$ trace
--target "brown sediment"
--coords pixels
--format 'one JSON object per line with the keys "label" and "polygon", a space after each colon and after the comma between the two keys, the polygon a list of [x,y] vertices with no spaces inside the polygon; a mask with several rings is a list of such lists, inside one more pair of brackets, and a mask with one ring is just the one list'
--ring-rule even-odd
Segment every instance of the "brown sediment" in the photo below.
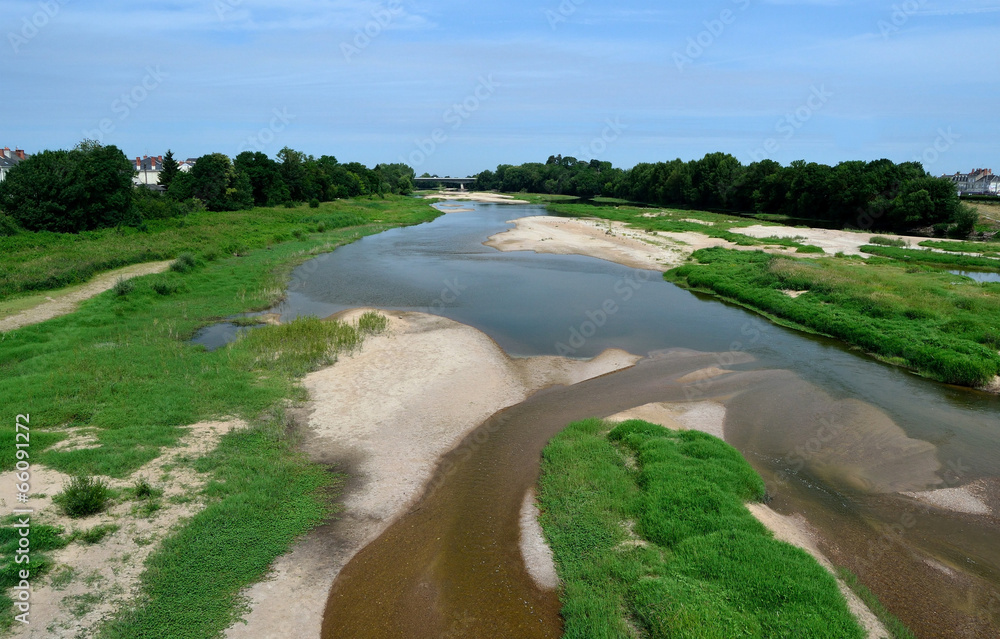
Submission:
{"label": "brown sediment", "polygon": [[[271,577],[246,591],[252,605],[245,624],[237,624],[227,630],[228,638],[318,636],[328,591],[338,573],[357,551],[379,536],[396,518],[405,513],[428,484],[439,458],[497,410],[519,403],[538,389],[557,384],[567,385],[633,365],[640,357],[612,348],[591,360],[573,360],[560,357],[510,358],[484,333],[442,317],[415,313],[385,313],[389,319],[388,333],[368,338],[359,352],[341,357],[337,364],[307,376],[303,382],[313,399],[304,418],[304,449],[310,457],[350,476],[338,520],[311,535],[275,562]],[[421,588],[408,603],[415,611],[438,599],[441,588]],[[358,309],[336,315],[342,321],[352,321],[366,309]],[[287,601],[296,601],[297,615],[288,615]],[[523,489],[517,496],[516,511],[522,507]],[[511,563],[522,565],[518,554]]]}

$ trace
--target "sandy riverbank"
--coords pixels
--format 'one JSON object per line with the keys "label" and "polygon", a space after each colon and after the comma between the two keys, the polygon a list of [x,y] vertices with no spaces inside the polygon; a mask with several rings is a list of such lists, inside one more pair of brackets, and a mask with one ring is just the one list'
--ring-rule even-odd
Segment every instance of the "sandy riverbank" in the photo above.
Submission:
{"label": "sandy riverbank", "polygon": [[[338,519],[304,538],[292,551],[276,561],[271,576],[246,591],[252,607],[244,623],[237,623],[226,632],[228,638],[318,637],[328,592],[336,576],[352,557],[406,511],[433,478],[437,460],[488,417],[502,408],[521,402],[538,389],[555,384],[571,384],[633,365],[640,358],[622,351],[608,350],[590,362],[557,357],[511,358],[479,330],[436,316],[413,313],[387,313],[391,324],[386,334],[368,338],[359,352],[343,357],[334,365],[305,377],[304,384],[312,398],[303,422],[304,449],[311,458],[349,474]],[[362,311],[353,311],[338,319],[351,320]],[[289,614],[288,602],[295,602],[295,614]]]}
{"label": "sandy riverbank", "polygon": [[127,279],[166,271],[170,264],[170,260],[133,265],[103,273],[82,285],[71,287],[62,291],[53,291],[40,298],[37,304],[5,317],[0,317],[0,332],[11,331],[22,327],[51,319],[75,311],[79,303],[113,288],[119,279]]}
{"label": "sandy riverbank", "polygon": [[530,204],[530,201],[517,199],[512,196],[497,193],[489,192],[451,191],[443,191],[438,193],[424,196],[425,199],[434,200],[445,200],[468,201],[493,204]]}
{"label": "sandy riverbank", "polygon": [[695,250],[719,246],[729,248],[738,248],[724,240],[693,232],[680,233],[650,232],[632,228],[623,223],[603,220],[536,216],[516,219],[514,228],[490,237],[484,244],[502,251],[533,251],[538,253],[586,255],[636,268],[664,271],[682,264]]}

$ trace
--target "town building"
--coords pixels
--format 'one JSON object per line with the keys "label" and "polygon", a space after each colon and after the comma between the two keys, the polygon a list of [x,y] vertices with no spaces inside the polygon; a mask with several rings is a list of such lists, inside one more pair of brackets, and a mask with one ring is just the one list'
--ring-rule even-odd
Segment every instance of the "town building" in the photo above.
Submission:
{"label": "town building", "polygon": [[12,150],[8,147],[0,150],[0,183],[4,180],[11,169],[26,158],[27,156],[23,150],[19,149]]}
{"label": "town building", "polygon": [[957,173],[953,175],[945,175],[944,178],[951,179],[959,195],[996,195],[1000,194],[1000,175],[994,175],[992,169],[984,168],[980,168],[966,174]]}

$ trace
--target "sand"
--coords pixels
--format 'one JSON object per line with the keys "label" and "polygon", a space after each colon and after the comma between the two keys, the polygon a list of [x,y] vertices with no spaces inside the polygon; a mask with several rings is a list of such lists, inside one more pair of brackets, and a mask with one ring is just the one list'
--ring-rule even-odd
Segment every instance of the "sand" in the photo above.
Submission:
{"label": "sand", "polygon": [[[305,537],[287,554],[275,561],[270,577],[245,591],[252,605],[245,623],[237,623],[226,631],[229,638],[318,637],[328,592],[341,568],[362,548],[372,541],[413,504],[433,476],[437,460],[496,411],[521,402],[538,389],[555,384],[571,384],[633,365],[640,357],[610,349],[590,362],[556,357],[510,358],[484,333],[442,317],[415,313],[385,313],[389,318],[389,332],[368,338],[358,352],[341,357],[335,365],[308,375],[303,382],[311,399],[305,419],[303,450],[313,459],[346,471],[351,478],[342,499],[343,510],[336,522]],[[338,319],[350,321],[364,310],[339,315]],[[537,529],[531,546],[538,550]],[[289,602],[294,602],[294,614],[289,614]]]}
{"label": "sand", "polygon": [[692,232],[683,233],[649,232],[629,227],[624,223],[601,220],[534,216],[511,221],[516,228],[492,236],[484,244],[502,251],[533,251],[537,253],[591,256],[635,268],[664,271],[684,263],[696,249],[720,246],[734,249],[736,246],[724,240]]}
{"label": "sand", "polygon": [[[640,419],[672,429],[687,428],[709,433],[722,438],[726,409],[720,404],[712,402],[702,402],[693,404],[677,403],[654,403],[634,408],[608,417],[608,421],[617,422],[633,419]],[[817,547],[816,534],[802,515],[781,515],[766,505],[758,503],[747,503],[748,510],[780,540],[805,550],[836,578],[834,566]],[[845,598],[851,611],[867,633],[868,639],[888,639],[892,636],[870,609],[837,577],[838,587]],[[631,521],[623,524],[628,529]]]}
{"label": "sand", "polygon": [[[201,510],[206,504],[200,492],[209,476],[194,471],[192,461],[214,449],[222,435],[245,424],[235,421],[194,424],[176,447],[169,449],[125,479],[102,478],[112,487],[120,489],[131,487],[137,479],[144,478],[157,489],[162,489],[161,508],[148,517],[133,511],[140,503],[123,497],[103,513],[82,519],[68,519],[51,501],[69,480],[69,476],[37,464],[31,467],[31,500],[27,506],[34,509],[32,523],[62,526],[68,531],[87,530],[102,524],[115,524],[121,528],[93,546],[77,540],[63,549],[48,552],[54,568],[46,575],[32,581],[30,625],[15,624],[10,637],[40,639],[90,637],[104,619],[133,600],[138,592],[139,579],[148,557],[175,527]],[[92,434],[84,431],[70,433],[70,437],[56,445],[63,450],[93,447]],[[7,511],[16,505],[15,482],[0,482],[0,506]],[[170,497],[191,499],[182,503],[171,502]],[[168,472],[164,469],[168,463],[173,467]]]}
{"label": "sand", "polygon": [[425,199],[437,199],[461,201],[469,201],[493,204],[531,204],[526,200],[516,199],[512,196],[489,192],[447,191],[443,191],[438,193],[425,196]]}
{"label": "sand", "polygon": [[79,303],[113,288],[118,279],[130,279],[134,277],[163,272],[169,268],[171,261],[162,261],[134,265],[105,272],[82,285],[73,287],[63,293],[54,292],[43,302],[32,308],[26,309],[7,317],[0,318],[0,332],[11,331],[29,325],[42,322],[75,311]]}
{"label": "sand", "polygon": [[[803,238],[800,243],[812,245],[822,248],[826,254],[835,254],[841,252],[847,255],[868,255],[860,252],[860,247],[870,244],[870,240],[875,234],[871,232],[857,232],[838,230],[776,226],[757,225],[741,228],[732,228],[731,231],[759,239],[776,236],[782,238]],[[920,248],[918,244],[931,238],[923,237],[895,235],[880,235],[880,237],[899,239],[907,243],[909,248]],[[808,257],[809,254],[801,254],[796,257]]]}
{"label": "sand", "polygon": [[538,521],[539,513],[537,506],[535,493],[533,489],[529,489],[525,494],[520,515],[521,533],[519,544],[523,560],[528,571],[533,580],[540,589],[547,590],[555,590],[560,584],[553,554],[544,537],[543,531]]}

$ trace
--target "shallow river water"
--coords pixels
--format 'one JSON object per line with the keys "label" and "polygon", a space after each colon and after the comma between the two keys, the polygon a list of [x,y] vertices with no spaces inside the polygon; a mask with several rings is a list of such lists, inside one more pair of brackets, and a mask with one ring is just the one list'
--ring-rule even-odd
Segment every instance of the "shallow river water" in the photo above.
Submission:
{"label": "shallow river water", "polygon": [[[778,327],[747,311],[677,288],[652,271],[639,271],[592,258],[500,252],[481,244],[488,236],[510,227],[508,220],[545,213],[540,207],[476,204],[474,212],[448,214],[430,223],[371,236],[300,266],[293,274],[287,301],[279,310],[285,320],[304,314],[326,316],[358,305],[436,313],[483,330],[512,356],[563,355],[589,358],[612,346],[648,357],[635,367],[567,388],[551,388],[492,417],[446,458],[430,489],[415,507],[349,563],[333,588],[324,620],[324,637],[555,637],[561,633],[556,595],[537,590],[527,576],[518,552],[518,515],[523,494],[537,479],[539,455],[547,440],[572,420],[612,414],[650,401],[715,401],[727,407],[725,434],[765,478],[776,511],[802,514],[818,532],[819,546],[835,563],[849,568],[921,637],[1000,637],[1000,522],[991,515],[957,513],[935,508],[902,493],[974,485],[982,500],[996,507],[1000,470],[1000,398],[934,383],[875,361],[833,341]],[[709,366],[738,371],[708,382],[683,382],[681,377]]]}

